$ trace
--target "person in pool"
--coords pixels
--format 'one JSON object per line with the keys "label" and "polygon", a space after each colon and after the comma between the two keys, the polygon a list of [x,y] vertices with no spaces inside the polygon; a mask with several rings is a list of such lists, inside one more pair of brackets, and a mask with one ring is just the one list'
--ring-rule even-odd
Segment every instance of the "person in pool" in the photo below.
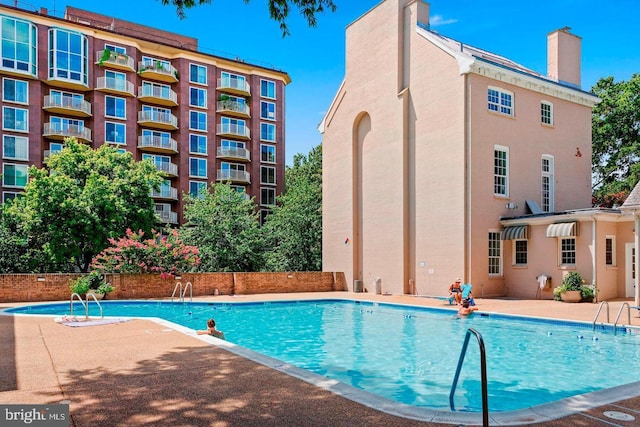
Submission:
{"label": "person in pool", "polygon": [[211,335],[218,338],[222,339],[226,339],[223,332],[216,329],[216,324],[214,319],[209,319],[207,322],[207,329],[205,330],[199,330],[198,329],[197,334],[202,335]]}
{"label": "person in pool", "polygon": [[478,310],[478,307],[469,305],[469,301],[466,299],[464,300],[463,300],[462,304],[458,311],[458,315],[461,316],[467,316],[473,312],[473,311]]}

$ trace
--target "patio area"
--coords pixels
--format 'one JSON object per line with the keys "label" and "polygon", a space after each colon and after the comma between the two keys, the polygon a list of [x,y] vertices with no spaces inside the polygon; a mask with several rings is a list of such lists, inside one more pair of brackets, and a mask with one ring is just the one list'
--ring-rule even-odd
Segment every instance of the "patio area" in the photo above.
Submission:
{"label": "patio area", "polygon": [[[396,417],[356,402],[225,350],[206,337],[180,331],[152,321],[138,319],[122,323],[76,328],[67,327],[55,322],[51,317],[2,316],[0,322],[0,404],[48,404],[69,402],[73,426],[135,426],[140,425],[169,426],[181,425],[200,426],[425,426],[448,425]],[[598,305],[589,303],[571,304],[545,300],[476,299],[480,311],[593,322]],[[552,421],[528,425],[549,426],[640,426],[640,389],[636,397],[615,402]],[[200,297],[193,300],[226,302],[329,298],[345,298],[451,308],[446,301],[412,296],[389,296],[344,292],[275,294]],[[633,421],[615,420],[604,414],[622,413],[635,417]],[[623,301],[609,301],[612,322]],[[632,310],[631,325],[640,326],[638,310]],[[0,305],[0,309],[18,305],[6,303]],[[634,370],[640,368],[640,360],[633,363]],[[626,313],[619,323],[626,323]],[[628,362],[621,369],[629,369]]]}

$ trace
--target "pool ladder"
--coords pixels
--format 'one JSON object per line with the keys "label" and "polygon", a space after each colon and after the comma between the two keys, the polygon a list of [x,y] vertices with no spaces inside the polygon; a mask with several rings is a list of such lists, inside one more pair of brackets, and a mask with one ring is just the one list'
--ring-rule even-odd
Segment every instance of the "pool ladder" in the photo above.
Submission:
{"label": "pool ladder", "polygon": [[485,347],[483,339],[480,333],[473,328],[469,328],[466,333],[456,370],[449,397],[450,407],[452,411],[455,411],[454,400],[454,396],[460,374],[461,369],[466,353],[470,337],[472,333],[476,336],[478,342],[480,354],[481,376],[482,398],[483,427],[489,427],[488,394],[488,383],[487,378],[486,355]]}
{"label": "pool ladder", "polygon": [[192,301],[192,286],[191,282],[187,282],[185,285],[184,290],[183,290],[181,282],[177,282],[174,288],[174,290],[171,297],[172,303],[173,301],[177,291],[178,291],[178,297],[180,298],[180,302],[184,302],[184,298],[186,294],[187,290],[189,290],[190,294],[190,301]]}
{"label": "pool ladder", "polygon": [[74,315],[73,314],[73,301],[75,296],[82,305],[85,311],[85,319],[89,319],[89,308],[90,298],[92,298],[98,306],[100,314],[100,318],[103,318],[103,313],[101,305],[93,293],[86,293],[86,302],[82,300],[82,297],[77,293],[73,293],[70,298],[70,316]]}
{"label": "pool ladder", "polygon": [[[631,307],[627,302],[623,302],[616,316],[613,327],[614,327],[614,335],[618,334],[617,333],[617,324],[619,320],[625,306],[627,307],[628,321],[628,325],[632,324],[631,323],[631,318],[630,313]],[[606,305],[606,322],[610,324],[609,309],[609,305],[607,301],[602,301],[599,306],[593,321],[592,326],[592,330],[595,330],[597,320],[600,314],[602,307]]]}

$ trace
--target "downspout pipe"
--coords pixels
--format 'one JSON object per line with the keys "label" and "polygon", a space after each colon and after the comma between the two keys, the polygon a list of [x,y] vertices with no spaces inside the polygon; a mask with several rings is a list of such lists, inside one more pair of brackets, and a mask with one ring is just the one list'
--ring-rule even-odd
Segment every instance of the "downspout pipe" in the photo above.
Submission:
{"label": "downspout pipe", "polygon": [[597,263],[596,265],[597,259],[597,221],[595,216],[592,216],[592,249],[593,247],[592,254],[592,282],[597,286],[594,290],[594,301],[598,303],[597,280]]}

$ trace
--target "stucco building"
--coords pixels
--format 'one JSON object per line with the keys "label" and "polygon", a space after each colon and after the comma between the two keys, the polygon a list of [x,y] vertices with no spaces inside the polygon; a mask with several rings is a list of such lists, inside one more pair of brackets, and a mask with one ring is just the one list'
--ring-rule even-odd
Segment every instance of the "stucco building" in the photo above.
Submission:
{"label": "stucco building", "polygon": [[[349,285],[379,292],[442,295],[457,276],[473,284],[474,295],[552,298],[552,287],[558,285],[567,271],[579,271],[587,281],[597,280],[601,298],[632,296],[634,280],[627,279],[626,244],[633,241],[633,219],[617,210],[591,208],[591,111],[599,99],[580,87],[581,39],[564,28],[548,33],[548,70],[545,76],[508,59],[439,34],[429,27],[429,4],[419,0],[384,0],[346,28],[346,66],[344,79],[320,126],[323,138],[323,270],[344,271]],[[550,277],[549,286],[537,287],[540,275]]]}
{"label": "stucco building", "polygon": [[67,6],[64,18],[52,17],[44,8],[36,12],[0,4],[0,28],[2,35],[0,54],[2,141],[3,150],[0,164],[2,201],[15,197],[26,186],[28,165],[42,167],[50,154],[62,149],[65,137],[74,136],[81,142],[96,147],[106,143],[131,152],[136,160],[150,159],[167,177],[160,190],[152,193],[160,222],[172,224],[182,223],[183,193],[198,194],[212,182],[228,181],[239,191],[255,197],[264,215],[284,188],[285,153],[285,86],[291,81],[287,73],[270,67],[209,54],[200,50],[196,39]]}

